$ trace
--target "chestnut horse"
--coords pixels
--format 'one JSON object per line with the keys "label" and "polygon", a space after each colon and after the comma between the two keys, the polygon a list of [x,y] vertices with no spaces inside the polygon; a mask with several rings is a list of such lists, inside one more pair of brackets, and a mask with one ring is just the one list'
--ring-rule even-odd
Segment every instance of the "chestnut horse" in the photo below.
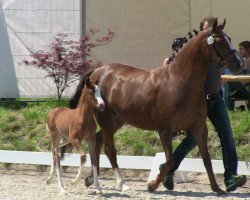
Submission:
{"label": "chestnut horse", "polygon": [[[72,185],[76,183],[80,180],[82,173],[83,167],[86,161],[86,153],[82,150],[81,141],[83,139],[87,142],[89,150],[94,178],[95,187],[98,193],[101,193],[100,187],[98,182],[97,173],[96,145],[95,135],[96,129],[96,123],[94,117],[94,108],[96,108],[103,111],[105,104],[103,100],[100,95],[100,90],[98,86],[90,82],[89,79],[86,79],[85,86],[83,90],[80,98],[78,107],[75,109],[71,109],[64,107],[59,107],[54,109],[50,111],[48,115],[47,126],[49,130],[52,140],[51,148],[53,157],[53,161],[50,174],[47,180],[47,184],[50,184],[56,170],[58,178],[58,186],[61,193],[65,192],[61,179],[60,172],[59,146],[62,147],[71,142],[74,147],[79,151],[80,155],[80,167],[76,178],[72,181]],[[65,156],[61,155],[61,159]]]}
{"label": "chestnut horse", "polygon": [[[85,73],[90,76],[90,80],[94,82],[98,82],[102,96],[106,104],[104,112],[94,112],[101,129],[96,135],[97,145],[97,153],[99,158],[101,147],[105,144],[104,149],[105,153],[109,159],[118,181],[120,187],[124,190],[128,189],[121,175],[118,167],[113,135],[121,127],[126,123],[142,129],[158,131],[162,143],[166,158],[168,162],[156,179],[147,184],[149,191],[154,191],[162,181],[165,176],[173,166],[174,162],[172,154],[172,134],[177,131],[185,129],[189,129],[194,135],[197,141],[198,147],[208,174],[212,190],[219,195],[224,194],[216,182],[212,168],[211,161],[207,145],[207,138],[208,132],[206,122],[206,101],[204,93],[204,84],[207,71],[207,65],[208,61],[218,63],[227,62],[229,68],[233,71],[238,71],[242,68],[243,63],[238,53],[233,48],[227,35],[222,31],[225,25],[225,21],[220,25],[216,18],[211,29],[201,31],[195,36],[190,39],[179,52],[171,63],[166,66],[150,70],[123,64],[115,64],[105,65],[94,70]],[[84,85],[84,76],[80,82],[76,91],[71,99],[70,106],[74,107],[78,101],[79,97],[79,92]]]}

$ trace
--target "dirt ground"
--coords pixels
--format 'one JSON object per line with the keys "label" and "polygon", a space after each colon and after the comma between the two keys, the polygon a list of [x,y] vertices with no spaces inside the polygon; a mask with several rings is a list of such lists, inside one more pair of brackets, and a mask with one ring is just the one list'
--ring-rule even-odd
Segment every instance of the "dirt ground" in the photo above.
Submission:
{"label": "dirt ground", "polygon": [[[57,187],[57,178],[54,179],[51,185],[46,185],[46,180],[49,174],[49,168],[43,169],[36,167],[38,166],[24,165],[12,165],[10,166],[0,165],[0,200],[75,200],[82,199],[86,200],[103,199],[119,199],[123,200],[128,199],[142,199],[146,200],[163,199],[170,199],[168,200],[176,199],[180,200],[185,199],[219,199],[226,198],[227,200],[236,199],[250,199],[250,189],[249,185],[250,176],[247,177],[248,181],[244,187],[240,188],[233,192],[223,197],[217,197],[213,191],[212,193],[206,174],[202,173],[190,173],[189,175],[190,182],[186,183],[181,183],[175,184],[175,188],[174,191],[166,191],[162,184],[155,192],[151,193],[147,190],[147,179],[149,175],[149,170],[122,170],[122,173],[125,178],[127,185],[132,189],[123,193],[120,191],[117,185],[116,179],[111,169],[103,169],[99,178],[100,185],[103,193],[101,196],[96,194],[92,187],[88,188],[85,187],[83,179],[77,184],[79,185],[71,185],[70,182],[75,176],[78,168],[69,167],[62,171],[62,180],[65,185],[66,193],[61,195]],[[216,175],[217,180],[222,189],[225,189],[222,175]],[[89,173],[90,168],[86,168],[83,178]]]}

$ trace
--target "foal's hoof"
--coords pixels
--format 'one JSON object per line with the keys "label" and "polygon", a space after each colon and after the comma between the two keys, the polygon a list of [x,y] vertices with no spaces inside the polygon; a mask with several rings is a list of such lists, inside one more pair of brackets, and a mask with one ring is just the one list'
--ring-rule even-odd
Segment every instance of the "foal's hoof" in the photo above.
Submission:
{"label": "foal's hoof", "polygon": [[75,185],[80,181],[76,179],[72,180],[71,183],[73,185]]}
{"label": "foal's hoof", "polygon": [[60,192],[61,194],[65,194],[67,192],[62,188],[61,187]]}
{"label": "foal's hoof", "polygon": [[122,192],[124,192],[130,190],[130,187],[125,184],[123,184],[122,188]]}
{"label": "foal's hoof", "polygon": [[51,179],[47,179],[46,182],[47,185],[50,185],[51,183]]}
{"label": "foal's hoof", "polygon": [[103,194],[101,190],[96,190],[96,194],[101,196]]}
{"label": "foal's hoof", "polygon": [[87,187],[91,186],[94,182],[94,181],[93,177],[89,176],[85,178],[85,186]]}

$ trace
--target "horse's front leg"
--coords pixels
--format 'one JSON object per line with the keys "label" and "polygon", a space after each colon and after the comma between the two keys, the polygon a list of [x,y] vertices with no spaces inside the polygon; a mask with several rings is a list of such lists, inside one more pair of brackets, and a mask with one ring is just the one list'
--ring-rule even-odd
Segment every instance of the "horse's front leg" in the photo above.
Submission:
{"label": "horse's front leg", "polygon": [[113,133],[108,131],[103,131],[104,142],[105,144],[104,149],[105,153],[107,156],[110,162],[115,175],[119,186],[122,190],[122,192],[129,190],[131,188],[126,185],[124,180],[122,176],[119,168],[117,162],[117,158],[116,151],[114,146],[114,142]]}
{"label": "horse's front leg", "polygon": [[159,134],[163,147],[164,150],[167,163],[163,165],[163,167],[159,174],[157,175],[156,179],[148,183],[148,190],[152,192],[156,190],[161,182],[162,182],[164,177],[166,176],[169,171],[174,165],[174,159],[172,153],[172,135],[171,131],[165,131],[163,132],[159,132]]}
{"label": "horse's front leg", "polygon": [[201,154],[204,164],[205,167],[209,178],[212,190],[218,194],[216,195],[223,195],[227,193],[222,190],[221,190],[216,181],[212,167],[212,165],[210,155],[208,150],[207,143],[208,131],[207,126],[205,122],[201,122],[203,123],[196,123],[196,126],[191,128],[191,130],[195,138],[196,139],[200,154]]}

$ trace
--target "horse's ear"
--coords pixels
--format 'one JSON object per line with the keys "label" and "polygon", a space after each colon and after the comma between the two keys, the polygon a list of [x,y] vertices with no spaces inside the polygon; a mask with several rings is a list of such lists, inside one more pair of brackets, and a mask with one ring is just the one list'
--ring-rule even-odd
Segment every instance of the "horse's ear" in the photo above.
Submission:
{"label": "horse's ear", "polygon": [[215,30],[216,30],[218,26],[218,19],[216,17],[214,21],[213,20],[212,29]]}
{"label": "horse's ear", "polygon": [[226,19],[224,18],[223,22],[220,24],[219,25],[219,29],[222,30],[224,29],[226,23]]}

